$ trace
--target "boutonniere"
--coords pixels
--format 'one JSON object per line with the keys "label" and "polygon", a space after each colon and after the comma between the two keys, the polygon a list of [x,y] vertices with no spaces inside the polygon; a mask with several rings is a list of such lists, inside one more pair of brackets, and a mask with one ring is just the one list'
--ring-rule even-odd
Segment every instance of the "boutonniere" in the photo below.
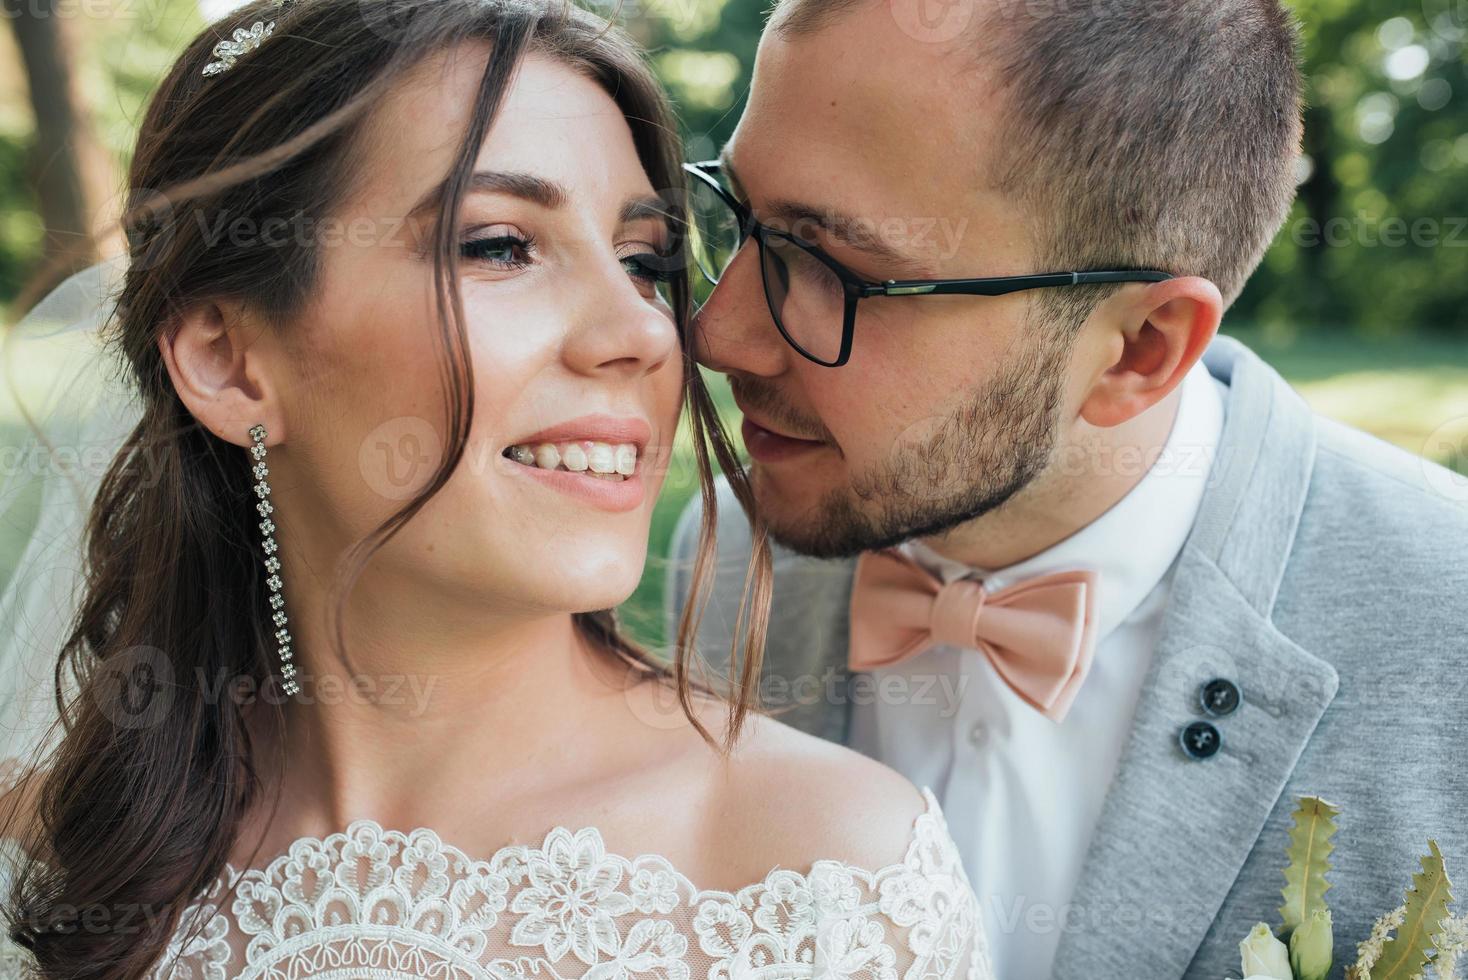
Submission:
{"label": "boutonniere", "polygon": [[[1330,860],[1339,809],[1316,797],[1301,797],[1295,811],[1288,849],[1278,928],[1260,921],[1240,944],[1243,976],[1249,980],[1326,980],[1332,975],[1333,939],[1331,915],[1324,893],[1332,886],[1324,876],[1333,867]],[[1378,918],[1369,936],[1357,945],[1358,960],[1344,971],[1344,980],[1416,980],[1429,974],[1437,980],[1457,977],[1456,963],[1468,949],[1468,916],[1453,919],[1448,906],[1454,901],[1444,860],[1435,841],[1428,840],[1428,852],[1420,858],[1421,870],[1413,876],[1402,905]]]}

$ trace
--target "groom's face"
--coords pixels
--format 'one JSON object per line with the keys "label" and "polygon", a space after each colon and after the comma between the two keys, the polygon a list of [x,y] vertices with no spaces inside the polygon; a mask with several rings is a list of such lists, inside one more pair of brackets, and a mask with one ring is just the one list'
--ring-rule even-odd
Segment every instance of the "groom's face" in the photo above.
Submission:
{"label": "groom's face", "polygon": [[[1069,377],[1072,354],[1068,331],[1027,317],[1031,295],[886,297],[860,301],[849,363],[833,369],[803,358],[778,333],[765,298],[757,246],[751,241],[735,258],[700,315],[699,360],[727,374],[741,410],[758,505],[776,540],[798,551],[832,558],[937,533],[1000,507],[1042,471],[1083,393]],[[1001,276],[1037,272],[1019,208],[982,184],[984,152],[999,133],[997,87],[963,42],[943,42],[903,28],[886,2],[871,2],[806,36],[788,37],[769,29],[760,49],[749,106],[725,152],[725,180],[763,222],[813,242],[867,280]],[[839,299],[828,331],[841,330]],[[823,305],[790,302],[792,311]]]}

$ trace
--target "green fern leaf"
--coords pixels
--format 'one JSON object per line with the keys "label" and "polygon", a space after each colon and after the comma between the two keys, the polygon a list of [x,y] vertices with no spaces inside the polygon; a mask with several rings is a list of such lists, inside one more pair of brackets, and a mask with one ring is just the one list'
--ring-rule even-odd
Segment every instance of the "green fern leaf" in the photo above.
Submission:
{"label": "green fern leaf", "polygon": [[1429,840],[1430,853],[1421,858],[1422,871],[1413,877],[1413,884],[1407,895],[1405,919],[1393,938],[1384,946],[1380,957],[1371,971],[1372,980],[1410,980],[1421,975],[1442,932],[1444,920],[1448,918],[1448,907],[1453,900],[1443,859],[1435,840]]}
{"label": "green fern leaf", "polygon": [[1327,911],[1324,894],[1332,885],[1324,877],[1331,868],[1329,857],[1335,847],[1331,840],[1337,829],[1334,819],[1340,812],[1338,808],[1316,797],[1301,797],[1295,812],[1287,855],[1289,862],[1284,873],[1287,884],[1281,893],[1285,903],[1278,910],[1287,934],[1317,911]]}

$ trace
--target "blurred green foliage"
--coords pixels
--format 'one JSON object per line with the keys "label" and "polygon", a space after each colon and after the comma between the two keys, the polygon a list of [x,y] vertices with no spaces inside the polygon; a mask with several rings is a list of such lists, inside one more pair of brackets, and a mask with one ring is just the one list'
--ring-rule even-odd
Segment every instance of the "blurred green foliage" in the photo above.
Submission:
{"label": "blurred green foliage", "polygon": [[1304,28],[1304,63],[1308,81],[1305,148],[1310,161],[1310,176],[1301,186],[1294,214],[1238,305],[1239,316],[1264,324],[1347,325],[1384,336],[1417,325],[1462,333],[1468,325],[1464,307],[1468,289],[1468,76],[1463,55],[1468,45],[1468,4],[1455,0],[1291,0]]}
{"label": "blurred green foliage", "polygon": [[[1463,52],[1468,45],[1468,0],[1288,0],[1302,25],[1309,102],[1303,180],[1293,214],[1229,318],[1259,327],[1284,340],[1298,330],[1389,336],[1424,328],[1461,334],[1468,329],[1464,306],[1468,269],[1468,79]],[[691,159],[713,157],[731,133],[742,109],[769,0],[581,0],[604,14],[614,14],[644,42],[680,109]],[[78,66],[79,80],[98,117],[99,135],[124,172],[132,136],[147,95],[174,55],[203,23],[197,0],[149,0],[116,5],[112,17],[82,19],[78,33],[84,59]],[[42,240],[27,179],[32,136],[28,107],[12,98],[0,107],[0,304],[15,296]]]}
{"label": "blurred green foliage", "polygon": [[[181,50],[204,25],[197,0],[100,0],[91,4],[58,4],[58,15],[68,20],[66,27],[75,47],[74,82],[92,115],[98,142],[117,164],[115,186],[108,188],[110,195],[121,195],[126,187],[126,174],[138,126],[151,93]],[[42,162],[34,158],[34,117],[24,90],[24,76],[16,65],[12,76],[21,82],[16,92],[7,87],[0,95],[0,307],[8,304],[20,291],[40,252],[44,230],[36,213],[33,175]]]}

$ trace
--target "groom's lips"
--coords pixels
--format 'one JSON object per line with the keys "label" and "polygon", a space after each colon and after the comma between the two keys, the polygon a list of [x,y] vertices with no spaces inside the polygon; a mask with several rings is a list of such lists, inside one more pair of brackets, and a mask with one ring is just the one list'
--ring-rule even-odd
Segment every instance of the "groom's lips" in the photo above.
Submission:
{"label": "groom's lips", "polygon": [[750,456],[757,462],[771,463],[800,456],[823,447],[825,443],[817,441],[794,438],[773,431],[755,422],[746,415],[742,424],[742,435]]}

